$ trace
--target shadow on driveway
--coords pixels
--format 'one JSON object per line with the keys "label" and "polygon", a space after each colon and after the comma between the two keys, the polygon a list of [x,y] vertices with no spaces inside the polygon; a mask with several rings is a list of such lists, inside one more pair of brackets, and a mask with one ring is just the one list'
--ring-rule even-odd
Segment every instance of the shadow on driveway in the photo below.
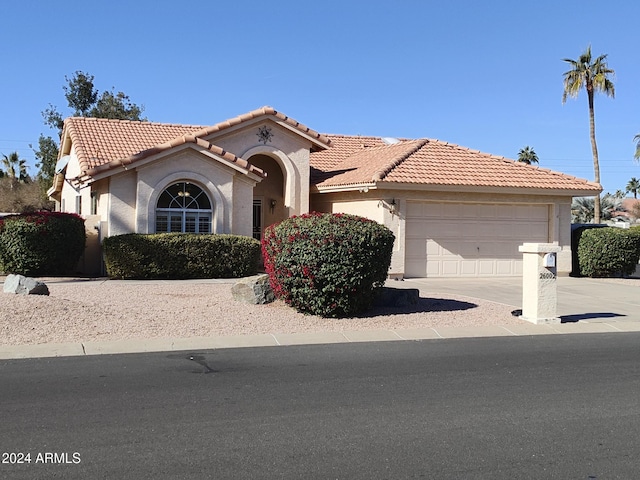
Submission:
{"label": "shadow on driveway", "polygon": [[438,312],[461,311],[478,307],[478,304],[462,301],[449,299],[435,298],[428,298],[420,297],[416,304],[411,304],[404,306],[377,306],[370,310],[355,316],[355,318],[368,318],[378,316],[427,312]]}
{"label": "shadow on driveway", "polygon": [[574,323],[578,322],[582,320],[588,320],[593,319],[606,318],[625,317],[626,315],[609,312],[600,312],[598,313],[585,313],[581,314],[565,315],[561,316],[561,323]]}

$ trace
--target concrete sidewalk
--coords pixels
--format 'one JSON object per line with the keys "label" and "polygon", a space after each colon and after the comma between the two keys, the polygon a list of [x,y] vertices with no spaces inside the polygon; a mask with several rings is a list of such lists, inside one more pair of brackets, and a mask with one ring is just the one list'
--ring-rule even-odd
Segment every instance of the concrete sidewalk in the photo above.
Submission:
{"label": "concrete sidewalk", "polygon": [[[556,325],[535,325],[523,321],[521,325],[469,327],[448,327],[409,329],[331,332],[210,337],[137,339],[82,343],[0,346],[0,359],[5,359],[171,351],[193,351],[210,349],[341,343],[356,342],[441,339],[450,338],[509,336],[579,333],[615,333],[640,331],[640,284],[622,284],[584,278],[560,277],[558,281],[558,313],[564,322]],[[450,279],[413,279],[400,282],[389,281],[389,285],[398,288],[419,288],[422,297],[437,295],[460,295],[505,304],[519,309],[522,303],[522,288],[521,279],[517,277],[496,277],[498,278]],[[221,280],[195,280],[201,282],[217,283]],[[77,280],[79,284],[87,280]],[[75,281],[67,279],[58,281]]]}

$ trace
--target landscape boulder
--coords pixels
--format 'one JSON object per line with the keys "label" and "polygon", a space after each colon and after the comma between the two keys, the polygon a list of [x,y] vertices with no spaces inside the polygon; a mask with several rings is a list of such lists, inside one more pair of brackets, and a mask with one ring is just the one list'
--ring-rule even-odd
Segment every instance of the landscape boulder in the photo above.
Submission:
{"label": "landscape boulder", "polygon": [[417,305],[419,300],[419,290],[412,288],[397,288],[383,287],[377,290],[377,294],[374,300],[374,306],[383,307],[405,307]]}
{"label": "landscape boulder", "polygon": [[3,291],[4,293],[8,293],[30,295],[49,295],[49,291],[47,286],[44,282],[38,281],[30,277],[26,277],[22,275],[11,274],[6,277],[4,282]]}
{"label": "landscape boulder", "polygon": [[275,296],[269,282],[269,277],[266,273],[244,278],[235,283],[231,289],[233,298],[236,300],[246,303],[253,304],[265,304],[273,302],[275,300]]}

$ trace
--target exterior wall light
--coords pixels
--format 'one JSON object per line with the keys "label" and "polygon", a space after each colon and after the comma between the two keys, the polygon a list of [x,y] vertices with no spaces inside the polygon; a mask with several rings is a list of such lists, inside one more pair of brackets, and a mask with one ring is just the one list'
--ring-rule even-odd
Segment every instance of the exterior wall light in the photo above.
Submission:
{"label": "exterior wall light", "polygon": [[389,203],[389,210],[392,215],[396,214],[397,212],[397,204],[395,198],[393,198]]}
{"label": "exterior wall light", "polygon": [[379,200],[378,203],[378,208],[382,207],[388,209],[391,215],[395,215],[397,212],[398,204],[395,199],[394,197],[393,199],[389,200]]}

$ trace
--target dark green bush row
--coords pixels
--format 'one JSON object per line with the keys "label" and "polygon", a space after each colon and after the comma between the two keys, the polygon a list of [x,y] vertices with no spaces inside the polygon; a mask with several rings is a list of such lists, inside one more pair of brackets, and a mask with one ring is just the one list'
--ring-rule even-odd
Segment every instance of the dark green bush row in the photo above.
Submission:
{"label": "dark green bush row", "polygon": [[235,235],[164,233],[166,234],[128,234],[109,237],[104,239],[103,248],[107,273],[111,277],[125,279],[176,279],[199,278],[235,278],[256,274],[260,253],[260,242],[249,237]]}
{"label": "dark green bush row", "polygon": [[394,240],[394,235],[388,228],[366,218],[344,214],[329,214],[311,213],[287,219],[266,229],[262,244],[264,262],[275,295],[301,312],[327,317],[342,317],[355,315],[370,308],[377,288],[384,284],[390,264]]}
{"label": "dark green bush row", "polygon": [[8,216],[0,220],[0,271],[7,273],[20,274],[29,276],[62,275],[73,273],[84,250],[86,238],[84,221],[79,215],[57,212],[42,211]]}
{"label": "dark green bush row", "polygon": [[635,227],[627,230],[613,227],[584,230],[581,235],[578,247],[579,266],[581,274],[591,277],[626,276],[633,274],[640,258],[640,228]]}

